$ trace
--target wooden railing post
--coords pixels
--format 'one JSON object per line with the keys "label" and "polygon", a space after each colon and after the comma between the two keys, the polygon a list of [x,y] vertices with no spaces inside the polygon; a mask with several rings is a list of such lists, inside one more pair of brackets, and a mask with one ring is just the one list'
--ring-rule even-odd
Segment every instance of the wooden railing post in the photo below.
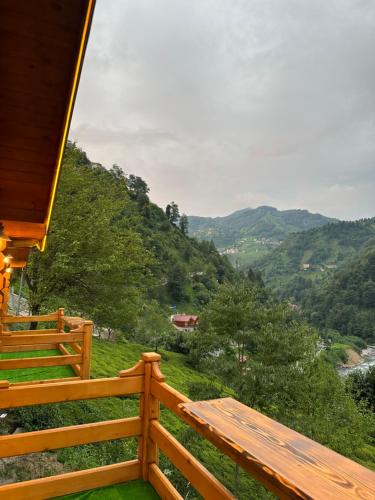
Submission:
{"label": "wooden railing post", "polygon": [[57,329],[59,332],[63,332],[64,330],[64,308],[59,308],[57,312]]}
{"label": "wooden railing post", "polygon": [[83,333],[82,350],[82,359],[81,372],[80,374],[82,379],[89,379],[90,377],[91,352],[92,348],[92,344],[93,322],[91,321],[84,321],[82,328]]}
{"label": "wooden railing post", "polygon": [[142,435],[139,445],[138,457],[141,461],[142,465],[142,476],[145,481],[147,481],[149,476],[149,468],[151,464],[158,464],[159,456],[158,447],[151,438],[149,432],[150,420],[158,420],[160,415],[160,406],[159,402],[151,393],[151,381],[153,373],[153,368],[156,364],[158,367],[161,357],[158,353],[142,353],[142,359],[144,363],[144,392],[141,398]]}

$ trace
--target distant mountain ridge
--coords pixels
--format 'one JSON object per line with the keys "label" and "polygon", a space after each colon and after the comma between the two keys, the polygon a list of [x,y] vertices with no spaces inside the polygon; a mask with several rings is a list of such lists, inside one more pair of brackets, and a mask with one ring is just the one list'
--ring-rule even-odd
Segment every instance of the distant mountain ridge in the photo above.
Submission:
{"label": "distant mountain ridge", "polygon": [[189,216],[189,234],[201,240],[212,240],[218,248],[229,255],[232,260],[237,259],[241,265],[248,265],[270,251],[287,238],[290,233],[303,231],[323,226],[328,223],[338,221],[334,219],[319,214],[314,214],[302,209],[294,209],[281,211],[273,207],[261,206],[255,209],[247,208],[235,212],[227,216],[213,218],[209,217]]}
{"label": "distant mountain ridge", "polygon": [[339,267],[349,259],[355,258],[358,254],[375,248],[375,218],[356,221],[342,221],[305,231],[289,235],[287,239],[270,253],[255,263],[255,268],[261,272],[266,283],[282,298],[294,298],[298,303],[302,300],[305,290],[325,277],[333,269]]}

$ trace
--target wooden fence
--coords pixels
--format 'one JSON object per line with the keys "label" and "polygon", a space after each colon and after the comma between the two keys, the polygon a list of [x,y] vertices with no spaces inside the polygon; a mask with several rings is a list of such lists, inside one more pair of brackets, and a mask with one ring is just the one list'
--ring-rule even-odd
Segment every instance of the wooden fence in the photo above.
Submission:
{"label": "wooden fence", "polygon": [[[2,370],[21,369],[38,367],[38,368],[69,365],[76,375],[70,379],[89,379],[92,341],[93,323],[84,319],[64,316],[64,308],[53,313],[40,316],[2,316],[0,323],[0,352],[26,352],[38,350],[59,350],[62,355],[54,356],[35,357],[16,359],[0,359],[0,379]],[[9,325],[22,324],[27,323],[56,323],[56,328],[39,329],[9,330]],[[57,382],[61,379],[52,379],[47,382]]]}
{"label": "wooden fence", "polygon": [[[131,369],[119,372],[118,377],[92,380],[83,380],[24,386],[11,385],[6,381],[0,381],[0,409],[50,403],[137,394],[141,395],[139,416],[128,418],[45,430],[0,437],[0,458],[122,438],[138,437],[138,456],[132,460],[91,469],[0,486],[0,497],[8,500],[43,499],[142,478],[150,482],[162,499],[183,499],[159,467],[159,447],[204,498],[209,500],[230,499],[235,497],[207,469],[162,426],[159,420],[161,403],[193,427],[258,479],[281,498],[356,498],[369,499],[375,498],[375,474],[368,470],[229,398],[207,402],[194,403],[165,383],[159,367],[160,355],[153,353],[144,353],[141,360]],[[219,424],[223,430],[218,433],[215,425],[208,425],[204,418],[192,424],[191,416],[194,405],[225,403],[228,399],[242,408],[235,416],[231,413],[223,415]],[[252,444],[247,451],[240,447],[237,438],[230,438],[231,431],[248,420],[249,416],[253,419],[246,430]],[[264,461],[257,460],[255,450],[260,442],[263,449]],[[292,441],[286,445],[288,432]],[[316,449],[320,458],[315,458]],[[187,418],[187,408],[191,414]]]}

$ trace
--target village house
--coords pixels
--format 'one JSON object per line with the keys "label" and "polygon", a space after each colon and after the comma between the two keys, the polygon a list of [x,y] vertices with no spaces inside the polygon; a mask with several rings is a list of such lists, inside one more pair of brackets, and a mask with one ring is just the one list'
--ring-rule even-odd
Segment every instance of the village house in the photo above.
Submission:
{"label": "village house", "polygon": [[197,327],[199,319],[199,317],[195,315],[180,314],[176,314],[171,316],[171,321],[175,328],[179,330],[188,331],[192,331]]}

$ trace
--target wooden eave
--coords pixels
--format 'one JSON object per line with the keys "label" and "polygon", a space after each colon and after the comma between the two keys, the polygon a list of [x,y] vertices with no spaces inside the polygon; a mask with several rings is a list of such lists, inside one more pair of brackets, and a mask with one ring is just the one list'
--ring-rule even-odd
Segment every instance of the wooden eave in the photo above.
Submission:
{"label": "wooden eave", "polygon": [[36,245],[40,248],[44,247],[53,206],[62,157],[66,141],[93,14],[95,0],[30,0],[19,2],[12,0],[0,0],[0,212],[0,220],[4,225],[6,235],[17,242],[18,249],[25,242],[24,248]]}

